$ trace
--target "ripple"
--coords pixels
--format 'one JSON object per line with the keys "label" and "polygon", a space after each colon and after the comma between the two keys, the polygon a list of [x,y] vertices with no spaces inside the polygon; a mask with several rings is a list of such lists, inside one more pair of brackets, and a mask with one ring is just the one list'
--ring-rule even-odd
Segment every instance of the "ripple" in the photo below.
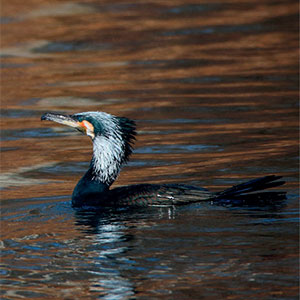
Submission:
{"label": "ripple", "polygon": [[30,63],[10,63],[4,62],[2,63],[1,63],[0,67],[2,68],[0,69],[11,68],[25,68],[34,66],[36,64]]}
{"label": "ripple", "polygon": [[82,15],[91,13],[95,12],[95,11],[94,7],[86,4],[67,2],[65,3],[60,3],[44,5],[37,8],[24,15],[23,18],[29,18],[55,16],[63,16]]}
{"label": "ripple", "polygon": [[[153,119],[143,120],[144,123],[164,124],[198,124],[202,123],[207,124],[211,123],[215,124],[224,122],[227,120],[218,118],[219,119],[193,119],[179,118],[169,119],[165,118],[167,119],[156,120],[158,119]],[[186,130],[182,129],[181,131],[179,130],[167,130],[163,132],[160,132],[160,134],[168,133],[173,133],[180,132],[184,130],[186,133]],[[193,131],[188,131],[191,132],[195,132]]]}
{"label": "ripple", "polygon": [[280,81],[280,82],[284,81],[289,82],[297,82],[297,75],[291,74],[280,74],[276,75],[258,75],[236,76],[209,76],[189,77],[185,77],[173,79],[168,79],[164,82],[177,83],[186,83],[190,84],[201,83],[205,84],[208,83],[226,83],[249,82],[256,82],[263,83],[261,82],[271,83]]}
{"label": "ripple", "polygon": [[61,162],[63,163],[58,163],[53,165],[47,166],[43,166],[39,168],[35,168],[34,171],[27,173],[27,176],[30,176],[30,174],[38,174],[38,176],[42,175],[49,174],[57,176],[57,174],[62,175],[60,176],[69,175],[77,175],[77,174],[85,172],[88,168],[89,166],[89,162]]}
{"label": "ripple", "polygon": [[197,66],[210,66],[216,64],[222,65],[223,64],[231,64],[232,62],[231,60],[213,59],[201,59],[197,58],[199,59],[165,59],[155,60],[151,59],[143,60],[136,60],[128,61],[129,65],[133,65],[142,66],[146,68],[152,68],[169,69],[182,67],[189,68],[193,68]]}
{"label": "ripple", "polygon": [[145,154],[145,153],[149,154],[150,153],[183,153],[196,152],[203,151],[211,149],[219,149],[219,147],[214,145],[193,144],[187,145],[172,144],[168,145],[159,145],[142,147],[135,149],[135,153]]}
{"label": "ripple", "polygon": [[0,19],[0,24],[8,24],[16,22],[16,19],[14,17],[6,16],[1,16]]}
{"label": "ripple", "polygon": [[168,166],[175,165],[183,163],[179,161],[171,161],[173,162],[167,161],[162,161],[154,160],[150,159],[152,160],[133,160],[128,162],[127,165],[127,166],[132,167],[143,167],[160,166]]}
{"label": "ripple", "polygon": [[202,27],[186,28],[174,30],[166,31],[161,33],[162,36],[172,36],[191,35],[210,34],[223,33],[221,34],[232,33],[240,33],[253,32],[257,31],[258,32],[262,32],[264,27],[262,24],[241,24],[237,25],[226,25],[220,26]]}
{"label": "ripple", "polygon": [[[53,129],[51,128],[30,128],[26,129],[18,129],[20,130],[14,129],[10,129],[2,130],[1,133],[1,140],[4,141],[12,141],[22,139],[29,139],[33,138],[34,139],[41,138],[45,138],[56,137],[57,135]],[[60,135],[64,135],[69,136],[70,134],[74,134],[75,132],[71,133],[73,132],[68,130],[64,130],[60,132]]]}
{"label": "ripple", "polygon": [[1,147],[0,152],[13,151],[21,149],[18,147]]}
{"label": "ripple", "polygon": [[49,42],[43,45],[32,49],[33,53],[55,53],[60,52],[79,51],[95,51],[106,50],[111,48],[111,45],[108,43],[93,42],[79,41],[56,41],[54,42]]}
{"label": "ripple", "polygon": [[18,118],[33,117],[40,116],[41,112],[39,111],[32,110],[16,109],[2,109],[1,108],[0,113],[1,118]]}
{"label": "ripple", "polygon": [[163,11],[164,15],[165,13],[174,14],[189,14],[198,13],[196,14],[203,12],[213,11],[220,8],[222,5],[218,3],[205,3],[201,4],[188,4],[184,5],[172,6],[171,8],[164,10]]}
{"label": "ripple", "polygon": [[43,107],[72,107],[93,106],[99,104],[99,100],[98,100],[91,98],[81,98],[69,96],[65,96],[61,97],[49,97],[38,99],[36,100],[36,104]]}

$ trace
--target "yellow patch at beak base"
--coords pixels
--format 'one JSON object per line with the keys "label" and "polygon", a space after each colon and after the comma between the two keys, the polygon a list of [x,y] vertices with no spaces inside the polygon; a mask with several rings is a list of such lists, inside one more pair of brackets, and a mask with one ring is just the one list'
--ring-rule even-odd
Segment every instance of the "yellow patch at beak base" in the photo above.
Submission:
{"label": "yellow patch at beak base", "polygon": [[89,122],[85,120],[81,121],[83,122],[79,122],[79,125],[85,130],[86,134],[92,138],[92,140],[95,136],[94,131],[94,126]]}

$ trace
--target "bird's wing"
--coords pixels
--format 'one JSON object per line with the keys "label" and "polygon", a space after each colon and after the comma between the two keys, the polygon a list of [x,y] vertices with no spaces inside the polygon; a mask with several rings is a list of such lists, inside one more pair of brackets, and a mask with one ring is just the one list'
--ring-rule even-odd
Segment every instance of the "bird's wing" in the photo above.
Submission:
{"label": "bird's wing", "polygon": [[126,186],[115,188],[110,191],[109,201],[117,205],[128,206],[168,206],[185,204],[202,201],[206,201],[210,199],[213,195],[212,193],[202,188],[180,184],[165,184],[161,185],[157,184],[140,184],[134,185]]}

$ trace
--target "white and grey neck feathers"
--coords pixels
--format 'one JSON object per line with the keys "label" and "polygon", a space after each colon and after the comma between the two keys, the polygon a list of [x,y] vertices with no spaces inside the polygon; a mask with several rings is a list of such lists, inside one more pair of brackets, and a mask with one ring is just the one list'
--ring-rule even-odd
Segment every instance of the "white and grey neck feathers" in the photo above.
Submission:
{"label": "white and grey neck feathers", "polygon": [[[91,180],[103,183],[109,186],[115,181],[120,172],[122,165],[128,160],[132,150],[132,143],[135,137],[135,124],[133,121],[126,118],[121,118],[102,112],[87,112],[84,117],[88,120],[93,120],[92,123],[94,127],[93,150],[93,155],[90,167],[92,170],[92,176]],[[79,116],[80,114],[75,115]]]}

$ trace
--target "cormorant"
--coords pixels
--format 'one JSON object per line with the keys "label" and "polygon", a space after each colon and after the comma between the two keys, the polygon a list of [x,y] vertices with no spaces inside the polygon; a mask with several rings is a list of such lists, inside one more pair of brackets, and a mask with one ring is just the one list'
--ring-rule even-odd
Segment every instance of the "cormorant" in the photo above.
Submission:
{"label": "cormorant", "polygon": [[139,184],[114,188],[110,190],[110,187],[117,177],[123,164],[127,162],[132,151],[132,146],[135,139],[136,131],[136,127],[135,122],[127,118],[114,116],[104,112],[84,112],[71,115],[66,115],[51,113],[45,113],[40,120],[48,120],[72,127],[91,137],[93,144],[93,154],[89,168],[83,177],[79,180],[72,194],[72,203],[73,207],[79,207],[83,208],[88,207],[100,208],[104,207],[153,206],[167,206],[180,205],[204,201],[208,201],[219,204],[226,203],[233,204],[251,200],[258,203],[262,200],[285,195],[285,193],[273,192],[257,192],[265,189],[278,186],[284,184],[284,181],[276,181],[282,177],[273,175],[267,176],[249,181],[232,187],[220,192],[212,192],[200,187],[181,184]]}

